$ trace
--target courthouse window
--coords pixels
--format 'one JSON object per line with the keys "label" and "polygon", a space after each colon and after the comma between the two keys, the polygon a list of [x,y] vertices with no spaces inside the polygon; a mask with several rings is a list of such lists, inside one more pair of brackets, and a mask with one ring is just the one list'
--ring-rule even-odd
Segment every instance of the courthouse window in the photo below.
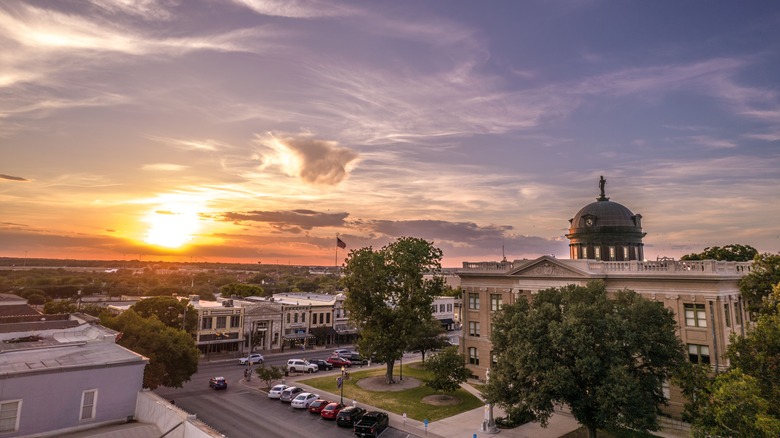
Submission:
{"label": "courthouse window", "polygon": [[225,316],[219,316],[221,317],[217,317],[217,321],[216,326],[217,329],[222,329],[226,328],[226,324],[227,320]]}
{"label": "courthouse window", "polygon": [[22,401],[20,400],[16,400],[12,401],[6,401],[0,402],[0,433],[18,432],[19,427],[19,414],[21,409]]}
{"label": "courthouse window", "polygon": [[725,302],[724,306],[724,310],[725,322],[726,327],[731,327],[730,304]]}
{"label": "courthouse window", "polygon": [[469,335],[472,336],[479,337],[480,335],[480,324],[479,322],[469,321]]}
{"label": "courthouse window", "polygon": [[211,329],[212,327],[212,318],[210,317],[204,317],[202,320],[201,328],[205,330]]}
{"label": "courthouse window", "polygon": [[469,309],[476,310],[480,309],[480,303],[479,294],[475,293],[470,293],[469,296]]}
{"label": "courthouse window", "polygon": [[240,327],[240,316],[238,315],[233,315],[235,316],[231,316],[231,327]]}
{"label": "courthouse window", "polygon": [[479,360],[477,348],[473,347],[469,347],[469,363],[473,365],[479,365]]}
{"label": "courthouse window", "polygon": [[600,249],[601,248],[597,246],[595,247],[594,248],[594,256],[595,260],[601,260]]}
{"label": "courthouse window", "polygon": [[688,347],[689,359],[691,363],[702,364],[710,364],[710,360],[709,349],[707,345],[701,345],[689,344]]}
{"label": "courthouse window", "polygon": [[499,310],[502,306],[502,295],[500,294],[491,294],[491,311],[495,311]]}
{"label": "courthouse window", "polygon": [[623,257],[624,261],[630,260],[629,259],[629,248],[627,247],[623,247]]}
{"label": "courthouse window", "polygon": [[686,326],[697,327],[707,327],[705,308],[704,304],[684,304],[685,316],[686,322]]}

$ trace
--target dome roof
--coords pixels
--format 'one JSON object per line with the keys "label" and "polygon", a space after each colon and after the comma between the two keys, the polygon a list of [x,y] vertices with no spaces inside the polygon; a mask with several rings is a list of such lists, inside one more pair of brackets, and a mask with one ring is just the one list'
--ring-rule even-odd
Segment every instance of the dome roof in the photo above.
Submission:
{"label": "dome roof", "polygon": [[615,226],[636,227],[637,225],[634,219],[634,214],[626,207],[616,202],[612,202],[608,200],[600,200],[589,204],[579,210],[571,221],[572,228],[578,228],[585,225],[584,218],[593,217],[596,226]]}

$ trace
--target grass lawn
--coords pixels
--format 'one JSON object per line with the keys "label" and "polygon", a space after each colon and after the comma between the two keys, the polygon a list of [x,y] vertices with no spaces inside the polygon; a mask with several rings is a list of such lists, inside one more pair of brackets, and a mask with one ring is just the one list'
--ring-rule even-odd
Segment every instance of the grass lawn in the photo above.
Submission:
{"label": "grass lawn", "polygon": [[[462,402],[452,406],[435,406],[421,402],[424,397],[438,393],[424,384],[424,380],[430,376],[429,372],[417,364],[403,366],[403,377],[413,377],[423,382],[419,387],[401,391],[386,391],[378,392],[365,390],[357,385],[358,380],[366,377],[384,375],[386,371],[385,367],[359,371],[350,371],[350,378],[344,385],[344,397],[356,400],[360,403],[368,404],[384,410],[398,414],[406,413],[407,417],[420,421],[427,419],[432,422],[483,406],[479,399],[463,389],[459,389],[452,395]],[[300,382],[337,395],[341,392],[337,387],[336,376],[304,379]],[[399,368],[397,364],[394,368],[394,377],[398,380]]]}
{"label": "grass lawn", "polygon": [[[651,438],[656,437],[656,435],[628,430],[597,430],[597,437],[602,438]],[[562,438],[588,438],[588,429],[584,426],[561,437]]]}

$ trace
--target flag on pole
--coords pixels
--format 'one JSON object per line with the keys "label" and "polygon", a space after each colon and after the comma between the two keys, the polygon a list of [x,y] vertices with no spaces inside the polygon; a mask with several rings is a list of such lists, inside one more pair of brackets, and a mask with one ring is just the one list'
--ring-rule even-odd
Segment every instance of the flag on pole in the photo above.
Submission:
{"label": "flag on pole", "polygon": [[338,247],[343,249],[347,246],[345,242],[343,241],[338,237],[337,238],[337,242],[336,242]]}

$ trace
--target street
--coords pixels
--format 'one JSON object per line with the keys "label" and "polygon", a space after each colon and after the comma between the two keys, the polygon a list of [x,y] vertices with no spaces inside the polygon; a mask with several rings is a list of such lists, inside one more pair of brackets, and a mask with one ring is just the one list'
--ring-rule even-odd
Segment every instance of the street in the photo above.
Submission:
{"label": "street", "polygon": [[[289,404],[268,398],[266,393],[257,388],[264,384],[254,377],[249,386],[242,385],[244,366],[237,365],[238,359],[222,362],[201,362],[197,373],[180,389],[160,387],[154,391],[166,399],[171,400],[180,408],[190,413],[227,437],[234,438],[309,436],[332,438],[353,436],[352,429],[339,427],[332,421],[321,419],[319,415],[311,414],[305,409],[292,409]],[[332,350],[319,350],[315,351],[294,351],[280,355],[266,357],[266,365],[284,366],[289,358],[327,358]],[[215,376],[224,376],[228,382],[228,390],[213,390],[208,385],[208,379]],[[406,433],[390,428],[380,436],[388,438],[404,438],[410,436]],[[330,371],[335,377],[339,371]]]}

